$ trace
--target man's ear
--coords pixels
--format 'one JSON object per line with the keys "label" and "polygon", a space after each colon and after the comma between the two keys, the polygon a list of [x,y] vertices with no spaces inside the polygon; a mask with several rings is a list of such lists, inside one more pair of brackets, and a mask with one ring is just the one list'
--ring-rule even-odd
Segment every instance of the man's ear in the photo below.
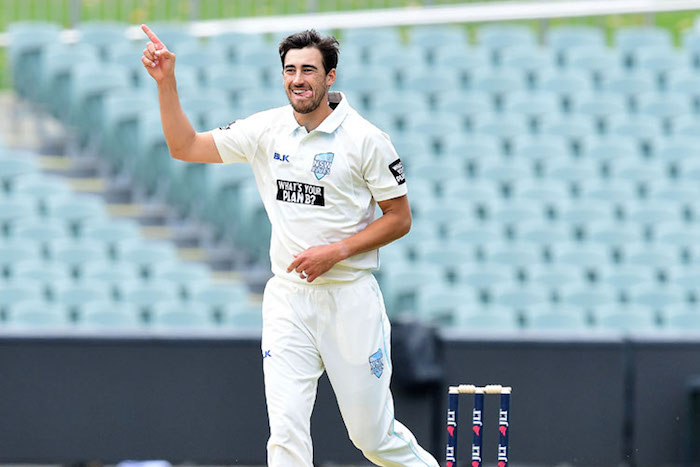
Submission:
{"label": "man's ear", "polygon": [[326,82],[327,86],[330,86],[335,82],[336,78],[336,70],[337,69],[333,68],[328,73],[326,77]]}

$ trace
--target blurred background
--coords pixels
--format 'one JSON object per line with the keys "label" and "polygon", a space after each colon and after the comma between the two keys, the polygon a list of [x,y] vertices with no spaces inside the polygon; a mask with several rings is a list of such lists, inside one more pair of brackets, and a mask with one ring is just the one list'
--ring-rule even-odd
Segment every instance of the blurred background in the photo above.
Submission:
{"label": "blurred background", "polygon": [[[217,0],[0,0],[0,464],[112,464],[128,459],[162,459],[176,464],[264,465],[267,428],[260,359],[261,293],[269,274],[269,224],[248,166],[188,164],[170,158],[162,135],[156,88],[139,61],[146,41],[138,25],[146,22],[176,55],[178,88],[185,113],[201,132],[286,102],[276,44],[289,33],[312,27],[341,40],[337,84],[360,114],[389,134],[406,168],[414,224],[408,236],[381,249],[381,268],[376,272],[393,326],[394,390],[397,416],[439,460],[443,460],[447,384],[513,385],[511,465],[652,466],[700,465],[700,21],[700,0],[644,0],[501,2],[330,0],[231,1]],[[312,424],[317,465],[366,464],[347,438],[328,380],[323,377]],[[484,444],[487,465],[496,463],[497,406],[487,402]],[[460,461],[470,460],[468,430],[462,430]],[[471,400],[464,398],[461,423],[468,425]]]}

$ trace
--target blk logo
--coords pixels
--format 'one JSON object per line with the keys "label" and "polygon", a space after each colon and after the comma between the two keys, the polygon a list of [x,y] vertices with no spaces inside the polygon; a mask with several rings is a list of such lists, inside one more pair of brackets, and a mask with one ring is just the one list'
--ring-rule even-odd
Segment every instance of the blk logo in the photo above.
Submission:
{"label": "blk logo", "polygon": [[273,159],[282,162],[290,162],[289,157],[290,156],[286,154],[280,155],[279,153],[275,152],[273,156]]}

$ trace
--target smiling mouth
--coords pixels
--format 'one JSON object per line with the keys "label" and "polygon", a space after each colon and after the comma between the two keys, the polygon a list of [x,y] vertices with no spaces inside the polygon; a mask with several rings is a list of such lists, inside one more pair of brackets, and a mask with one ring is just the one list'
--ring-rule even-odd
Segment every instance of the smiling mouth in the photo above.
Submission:
{"label": "smiling mouth", "polygon": [[312,90],[301,89],[299,90],[292,90],[292,92],[295,96],[308,98],[312,97]]}

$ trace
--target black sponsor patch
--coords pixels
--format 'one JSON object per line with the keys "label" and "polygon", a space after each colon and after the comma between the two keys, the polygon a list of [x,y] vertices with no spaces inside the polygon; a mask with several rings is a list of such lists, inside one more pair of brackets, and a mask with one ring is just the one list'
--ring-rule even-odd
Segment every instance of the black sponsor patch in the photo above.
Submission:
{"label": "black sponsor patch", "polygon": [[396,180],[399,185],[403,184],[406,182],[404,170],[404,167],[400,159],[397,159],[389,165],[389,169],[394,176]]}
{"label": "black sponsor patch", "polygon": [[304,183],[281,180],[277,180],[277,187],[278,187],[276,199],[280,201],[306,205],[325,206],[324,187]]}

